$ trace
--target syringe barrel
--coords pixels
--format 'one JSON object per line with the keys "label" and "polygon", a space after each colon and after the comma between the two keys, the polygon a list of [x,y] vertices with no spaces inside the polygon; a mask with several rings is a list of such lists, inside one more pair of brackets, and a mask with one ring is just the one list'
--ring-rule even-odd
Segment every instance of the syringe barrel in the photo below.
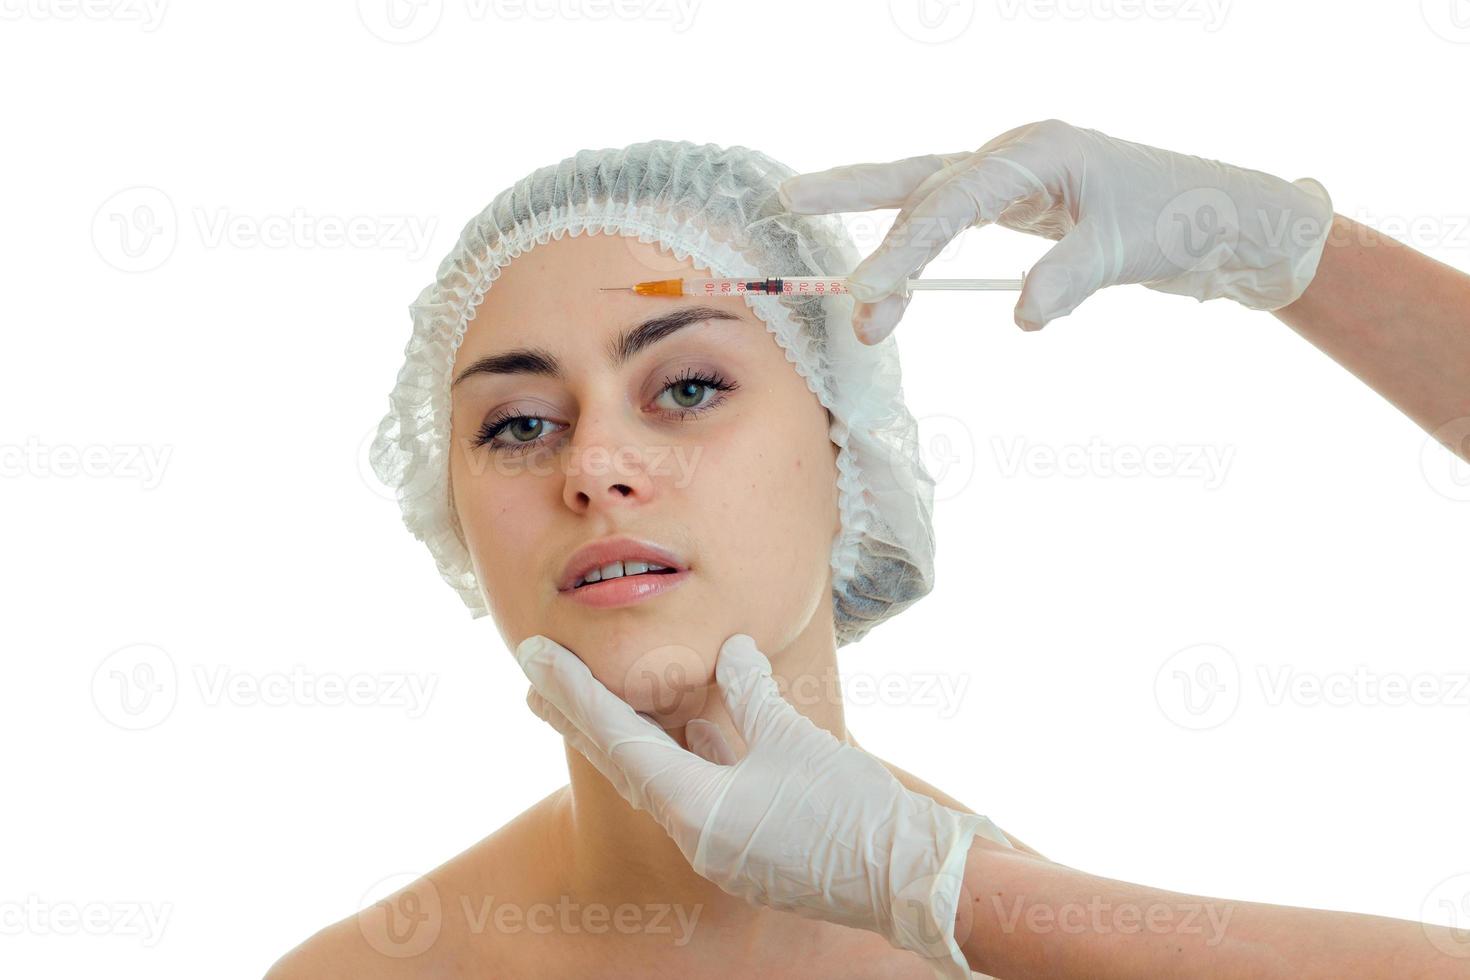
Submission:
{"label": "syringe barrel", "polygon": [[846,280],[841,277],[782,277],[760,278],[714,277],[684,279],[684,294],[696,296],[733,296],[747,294],[802,296],[821,296],[847,293]]}

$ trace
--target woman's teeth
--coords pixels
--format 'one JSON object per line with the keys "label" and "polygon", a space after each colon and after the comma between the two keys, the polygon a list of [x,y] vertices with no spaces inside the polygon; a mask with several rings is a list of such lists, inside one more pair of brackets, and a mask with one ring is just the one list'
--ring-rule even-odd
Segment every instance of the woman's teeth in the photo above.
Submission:
{"label": "woman's teeth", "polygon": [[578,587],[604,580],[653,572],[668,572],[669,568],[653,563],[641,561],[616,561],[589,572],[573,587]]}

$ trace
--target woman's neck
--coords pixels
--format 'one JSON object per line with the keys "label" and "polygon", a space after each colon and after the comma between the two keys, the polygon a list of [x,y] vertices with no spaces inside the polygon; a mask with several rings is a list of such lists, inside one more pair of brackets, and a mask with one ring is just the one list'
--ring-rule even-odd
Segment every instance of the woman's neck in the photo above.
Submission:
{"label": "woman's neck", "polygon": [[[769,930],[799,929],[810,923],[784,915],[775,921],[768,910],[756,909],[696,874],[674,842],[648,813],[633,809],[579,751],[569,745],[566,749],[570,781],[555,810],[558,829],[568,846],[568,864],[562,877],[568,888],[583,901],[600,902],[611,908],[625,903],[683,905],[685,909],[699,908],[700,921],[728,928],[747,927],[766,935]],[[788,647],[763,652],[770,658],[778,688],[795,709],[840,740],[847,738],[831,620],[815,616],[812,622]],[[738,755],[745,748],[716,688],[712,687],[700,715],[718,726]],[[686,743],[682,726],[668,732],[683,747]]]}

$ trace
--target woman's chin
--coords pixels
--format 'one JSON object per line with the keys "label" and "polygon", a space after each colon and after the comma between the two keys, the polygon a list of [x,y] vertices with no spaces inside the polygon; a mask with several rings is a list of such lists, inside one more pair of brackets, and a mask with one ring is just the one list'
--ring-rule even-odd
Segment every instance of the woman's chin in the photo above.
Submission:
{"label": "woman's chin", "polygon": [[602,649],[594,656],[581,655],[595,676],[610,690],[639,712],[649,716],[666,729],[681,727],[690,720],[702,714],[709,698],[718,696],[714,683],[714,650],[702,651],[683,644],[663,644],[645,648],[633,646],[615,650]]}

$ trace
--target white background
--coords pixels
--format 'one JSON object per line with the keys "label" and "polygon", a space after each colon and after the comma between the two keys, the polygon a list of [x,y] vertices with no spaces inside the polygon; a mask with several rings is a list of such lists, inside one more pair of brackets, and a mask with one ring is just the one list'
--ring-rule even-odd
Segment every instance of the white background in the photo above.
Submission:
{"label": "white background", "polygon": [[[383,411],[410,327],[406,309],[466,222],[504,185],[578,150],[663,138],[755,146],[798,170],[976,147],[1015,124],[1054,116],[1121,137],[1326,184],[1339,212],[1383,227],[1449,264],[1470,268],[1463,97],[1470,60],[1470,12],[1445,0],[1392,3],[951,0],[920,13],[913,0],[817,5],[641,0],[619,8],[426,0],[394,27],[381,0],[350,4],[165,4],[0,0],[6,150],[0,196],[5,346],[0,368],[5,683],[0,688],[7,775],[0,813],[0,972],[13,977],[257,975],[304,937],[475,842],[565,781],[560,740],[524,708],[525,681],[487,619],[473,623],[366,466],[366,442]],[[910,685],[902,704],[871,696],[849,707],[850,727],[869,749],[934,782],[1055,859],[1095,873],[1195,893],[1440,921],[1470,915],[1466,675],[1470,473],[1373,392],[1268,315],[1123,286],[1032,336],[1012,326],[1010,294],[919,296],[901,328],[906,392],[940,473],[938,585],[930,598],[841,655],[845,672]],[[1046,242],[989,228],[966,234],[926,275],[1013,276],[1041,255]],[[1354,688],[1356,674],[1372,682],[1429,675],[1431,704],[1396,704]],[[1290,678],[1346,686],[1346,703],[1277,692]],[[368,684],[367,704],[323,704],[322,682]],[[1164,463],[1154,475],[1119,475],[1110,464],[1149,449]],[[915,678],[965,685],[958,704],[925,702]],[[1212,679],[1217,700],[1185,703],[1180,678]],[[852,219],[866,253],[892,217]],[[421,704],[391,684],[432,684]],[[345,245],[329,234],[350,220],[358,234]],[[1046,452],[1083,466],[1050,472]]]}

